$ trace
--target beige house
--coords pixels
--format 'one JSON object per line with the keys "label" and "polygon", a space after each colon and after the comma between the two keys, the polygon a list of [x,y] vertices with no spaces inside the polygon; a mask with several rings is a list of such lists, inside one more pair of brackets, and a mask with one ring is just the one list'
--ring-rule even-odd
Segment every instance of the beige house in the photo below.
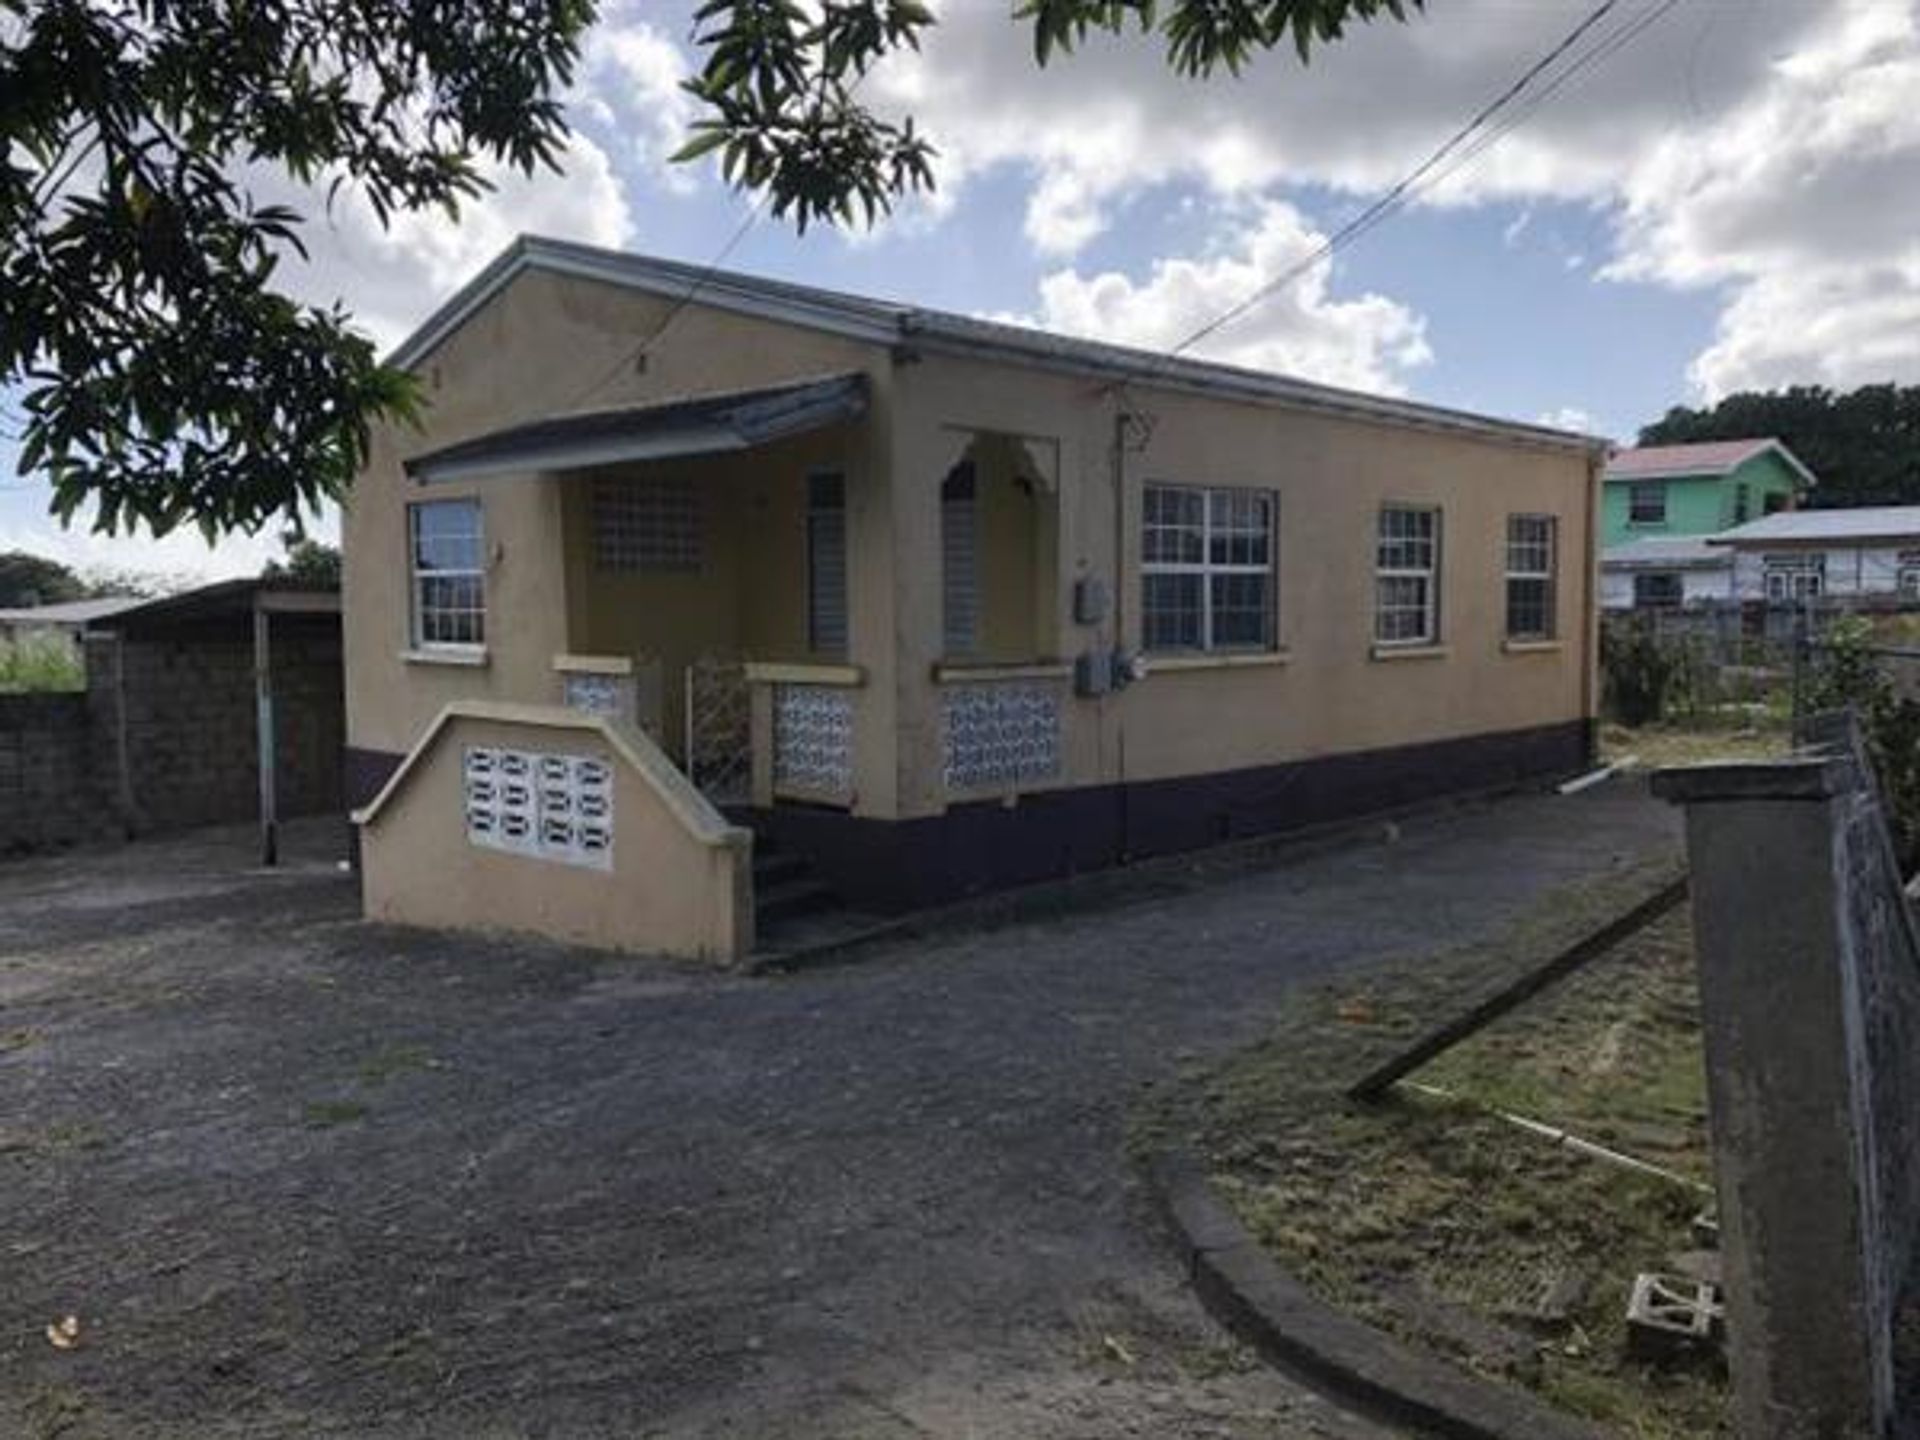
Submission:
{"label": "beige house", "polygon": [[539,931],[597,944],[735,959],[753,946],[755,925],[828,896],[868,909],[896,909],[1466,790],[1570,772],[1590,759],[1595,701],[1595,527],[1601,447],[1580,436],[841,294],[529,237],[511,247],[399,348],[431,401],[425,429],[380,432],[345,519],[348,731],[369,914],[397,919]]}

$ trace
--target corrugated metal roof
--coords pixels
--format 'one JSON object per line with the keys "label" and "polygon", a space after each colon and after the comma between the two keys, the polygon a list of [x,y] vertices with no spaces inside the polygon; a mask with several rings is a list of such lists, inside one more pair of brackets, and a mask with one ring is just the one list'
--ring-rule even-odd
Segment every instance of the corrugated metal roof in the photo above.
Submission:
{"label": "corrugated metal roof", "polygon": [[1714,544],[1739,546],[1814,541],[1854,541],[1874,539],[1920,542],[1920,506],[1886,506],[1843,509],[1780,511],[1709,537]]}
{"label": "corrugated metal roof", "polygon": [[1775,451],[1809,485],[1816,483],[1813,475],[1783,443],[1771,436],[1737,440],[1629,448],[1615,452],[1608,460],[1603,477],[1609,481],[1628,481],[1651,478],[1724,475],[1758,455]]}
{"label": "corrugated metal roof", "polygon": [[1601,557],[1602,566],[1626,569],[1658,568],[1675,569],[1707,569],[1724,568],[1731,564],[1731,553],[1725,549],[1712,546],[1704,535],[1669,538],[1644,538],[1604,548]]}
{"label": "corrugated metal roof", "polygon": [[622,285],[682,302],[687,300],[891,346],[910,344],[929,350],[1023,363],[1068,371],[1464,433],[1540,447],[1598,452],[1605,442],[1570,432],[1327,386],[1262,371],[1146,351],[947,312],[524,234],[435,312],[387,358],[391,364],[411,368],[517,275],[530,268]]}
{"label": "corrugated metal roof", "polygon": [[510,472],[547,472],[632,461],[737,451],[860,416],[867,410],[866,376],[852,372],[773,386],[552,416],[501,428],[403,462],[410,477],[428,483]]}
{"label": "corrugated metal roof", "polygon": [[80,626],[137,608],[147,602],[142,598],[121,596],[96,598],[31,607],[16,607],[0,609],[0,623]]}

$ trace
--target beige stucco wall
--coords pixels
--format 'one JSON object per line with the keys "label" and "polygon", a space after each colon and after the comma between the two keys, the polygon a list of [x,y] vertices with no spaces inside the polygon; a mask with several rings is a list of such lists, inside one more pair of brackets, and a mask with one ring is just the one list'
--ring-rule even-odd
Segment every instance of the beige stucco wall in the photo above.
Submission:
{"label": "beige stucco wall", "polygon": [[[369,918],[434,927],[535,933],[601,948],[657,953],[728,964],[743,957],[752,945],[751,854],[748,832],[728,828],[711,812],[688,824],[688,805],[705,805],[637,730],[622,730],[623,745],[563,713],[517,720],[454,715],[447,718],[361,826],[364,908]],[[596,757],[610,764],[614,778],[612,868],[603,870],[474,846],[466,837],[462,753],[467,745],[504,746],[536,752]],[[686,789],[677,808],[662,792],[677,782]]]}
{"label": "beige stucco wall", "polygon": [[[744,454],[637,466],[655,475],[690,478],[703,505],[704,562],[697,574],[606,571],[595,564],[592,530],[592,490],[596,471],[558,477],[562,498],[569,643],[578,653],[638,658],[659,663],[662,695],[661,738],[670,754],[684,754],[684,677],[687,666],[700,657],[791,663],[841,663],[845,657],[811,649],[807,621],[808,570],[805,532],[808,478],[817,471],[848,474],[858,466],[866,439],[859,423],[806,434]],[[618,467],[596,473],[618,479]]]}
{"label": "beige stucco wall", "polygon": [[[806,470],[834,466],[847,474],[850,660],[865,676],[856,693],[854,812],[877,817],[928,815],[945,808],[937,669],[942,657],[939,481],[981,433],[1016,436],[1058,476],[1058,498],[1034,505],[982,473],[983,660],[1066,659],[1094,647],[1139,645],[1139,494],[1147,481],[1262,487],[1278,495],[1278,630],[1285,663],[1160,670],[1106,699],[1067,699],[1063,786],[1146,780],[1576,721],[1592,714],[1594,636],[1589,569],[1595,488],[1586,454],[1133,384],[1128,397],[1154,418],[1144,446],[1128,448],[1117,510],[1112,459],[1117,397],[1103,381],[918,349],[898,360],[883,348],[689,304],[641,374],[616,362],[657,320],[663,304],[594,282],[524,275],[438,348],[421,369],[436,403],[423,436],[382,433],[346,518],[349,743],[404,753],[447,699],[463,696],[549,702],[559,694],[551,659],[560,652],[658,653],[670,671],[701,650],[731,647],[750,659],[805,660],[804,507]],[[476,481],[495,549],[489,575],[487,665],[479,670],[408,663],[405,501],[420,492],[400,475],[400,457],[570,404],[611,366],[615,377],[590,398],[603,405],[865,367],[874,396],[864,422],[746,455],[693,463],[712,492],[717,529],[709,575],[621,579],[592,573],[585,529],[585,477]],[[1374,517],[1386,500],[1436,504],[1444,511],[1440,655],[1378,660],[1372,646]],[[1522,511],[1559,518],[1558,646],[1520,653],[1503,646],[1505,516]],[[1108,619],[1090,627],[1072,622],[1072,581],[1097,576],[1114,589]]]}
{"label": "beige stucco wall", "polygon": [[[539,415],[748,387],[850,370],[868,371],[872,404],[862,423],[732,462],[729,499],[768,505],[728,521],[715,554],[736,575],[751,574],[765,599],[723,614],[700,607],[677,611],[667,645],[675,656],[729,640],[754,657],[787,658],[796,623],[804,625],[803,541],[786,508],[804,505],[805,465],[838,464],[847,475],[851,645],[874,651],[876,667],[889,664],[893,577],[884,486],[891,362],[885,347],[694,305],[684,307],[640,371],[631,352],[660,322],[671,302],[595,281],[531,272],[517,278],[435,349],[417,368],[429,403],[423,428],[381,427],[343,515],[348,744],[359,749],[404,755],[445,703],[462,698],[544,703],[560,696],[554,656],[648,642],[653,630],[628,635],[622,606],[641,597],[600,583],[567,561],[580,553],[579,514],[558,476],[506,476],[422,488],[403,475],[404,458]],[[405,506],[409,501],[462,495],[481,498],[489,544],[486,663],[474,667],[409,658],[410,599]],[[863,689],[858,725],[864,796],[889,804],[895,771],[891,743],[891,671]],[[791,606],[775,600],[798,566],[801,586]],[[717,578],[691,588],[706,599],[719,592]]]}
{"label": "beige stucco wall", "polygon": [[[903,575],[920,569],[912,557],[938,553],[937,480],[964,446],[967,426],[993,428],[1057,443],[1062,477],[1054,638],[1035,653],[1068,656],[1099,645],[1138,649],[1141,487],[1150,482],[1265,488],[1279,497],[1278,632],[1285,663],[1162,669],[1110,698],[1068,700],[1062,786],[1157,779],[1580,720],[1591,713],[1594,636],[1589,575],[1595,487],[1586,455],[1133,385],[1128,396],[1153,417],[1150,439],[1125,454],[1123,502],[1116,518],[1112,461],[1116,399],[1099,381],[1011,365],[930,355],[897,378],[895,538]],[[1372,642],[1375,516],[1387,500],[1442,507],[1441,653],[1427,658],[1377,659]],[[938,687],[928,679],[941,640],[938,587],[902,592],[895,670],[901,687],[900,814],[932,814],[943,808]],[[1554,514],[1559,522],[1558,645],[1521,653],[1504,645],[1504,522],[1514,512]],[[1104,578],[1117,599],[1106,623],[1081,627],[1071,621],[1071,581],[1080,575]]]}

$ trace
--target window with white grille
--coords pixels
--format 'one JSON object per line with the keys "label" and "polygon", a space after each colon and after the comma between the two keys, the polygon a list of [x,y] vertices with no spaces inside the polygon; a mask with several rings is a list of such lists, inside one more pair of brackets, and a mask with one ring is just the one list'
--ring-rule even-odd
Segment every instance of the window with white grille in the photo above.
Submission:
{"label": "window with white grille", "polygon": [[1434,644],[1438,636],[1438,589],[1440,554],[1440,513],[1436,508],[1390,505],[1381,508],[1377,521],[1375,641],[1384,645]]}
{"label": "window with white grille", "polygon": [[1815,598],[1823,594],[1826,565],[1825,553],[1781,552],[1762,556],[1764,593],[1769,602],[1788,602]]}
{"label": "window with white grille", "polygon": [[645,476],[596,476],[592,488],[592,536],[596,569],[611,572],[697,573],[703,568],[705,519],[701,490],[691,477]]}
{"label": "window with white grille", "polygon": [[978,599],[977,490],[975,465],[970,459],[955,466],[944,480],[941,493],[943,617],[943,653],[953,658],[971,654],[978,645]]}
{"label": "window with white grille", "polygon": [[1208,489],[1149,484],[1143,491],[1142,536],[1142,617],[1144,646],[1150,651],[1259,649],[1272,647],[1275,633],[1274,530],[1275,497],[1269,492],[1234,488]]}
{"label": "window with white grille", "polygon": [[597,757],[490,747],[466,747],[463,756],[464,807],[468,840],[475,846],[541,859],[610,870],[613,848],[613,778],[610,763]]}
{"label": "window with white grille", "polygon": [[809,477],[806,521],[809,648],[818,655],[845,656],[848,642],[845,491],[844,478],[838,473],[820,472]]}
{"label": "window with white grille", "polygon": [[1548,515],[1509,515],[1507,523],[1506,548],[1506,634],[1511,639],[1549,639],[1554,634],[1555,618],[1556,519]]}
{"label": "window with white grille", "polygon": [[408,506],[411,589],[411,643],[418,647],[477,649],[485,643],[484,536],[480,501],[471,498],[414,503]]}

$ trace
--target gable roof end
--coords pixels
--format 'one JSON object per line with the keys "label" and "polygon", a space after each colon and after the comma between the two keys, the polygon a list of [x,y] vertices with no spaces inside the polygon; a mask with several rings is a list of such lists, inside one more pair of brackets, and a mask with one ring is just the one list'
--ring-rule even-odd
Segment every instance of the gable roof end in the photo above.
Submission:
{"label": "gable roof end", "polygon": [[1488,438],[1532,447],[1600,454],[1606,443],[1591,436],[1333,387],[1257,370],[1124,347],[936,310],[524,234],[449,299],[387,357],[389,365],[414,367],[522,272],[537,270],[612,284],[684,303],[691,302],[891,347],[907,344],[929,351],[1250,400]]}
{"label": "gable roof end", "polygon": [[1757,456],[1774,452],[1809,489],[1817,484],[1814,474],[1777,438],[1763,437],[1738,440],[1637,447],[1620,450],[1609,458],[1604,477],[1610,483],[1645,479],[1725,476]]}

